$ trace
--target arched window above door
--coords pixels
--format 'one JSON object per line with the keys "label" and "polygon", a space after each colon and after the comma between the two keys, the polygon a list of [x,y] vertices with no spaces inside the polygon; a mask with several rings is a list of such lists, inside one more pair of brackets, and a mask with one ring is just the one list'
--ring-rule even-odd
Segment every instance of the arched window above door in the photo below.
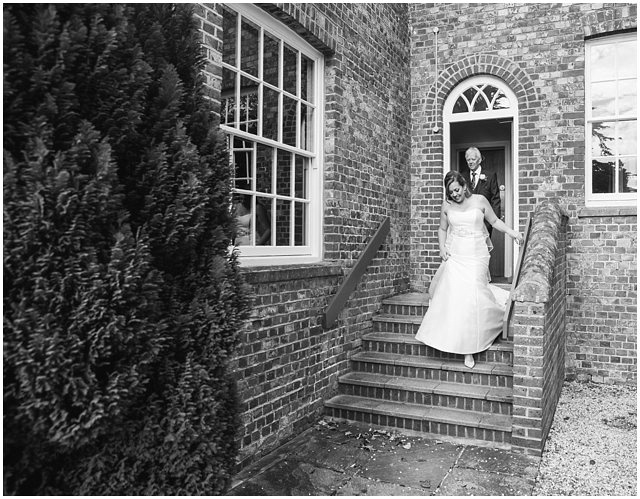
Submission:
{"label": "arched window above door", "polygon": [[517,101],[515,96],[501,79],[487,75],[483,75],[470,78],[459,84],[447,98],[444,107],[444,114],[445,122],[469,121],[485,119],[511,117],[517,114]]}
{"label": "arched window above door", "polygon": [[490,84],[484,83],[469,87],[465,90],[456,101],[453,109],[453,113],[481,112],[482,111],[503,109],[507,109],[511,107],[509,99],[503,91]]}

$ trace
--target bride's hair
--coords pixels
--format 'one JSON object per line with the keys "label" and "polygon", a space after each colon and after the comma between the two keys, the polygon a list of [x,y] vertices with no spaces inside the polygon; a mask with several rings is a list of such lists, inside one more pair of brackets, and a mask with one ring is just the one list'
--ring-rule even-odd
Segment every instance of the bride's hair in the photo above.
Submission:
{"label": "bride's hair", "polygon": [[446,199],[449,201],[453,201],[450,194],[449,187],[453,182],[457,182],[460,186],[464,188],[465,197],[469,198],[472,194],[469,189],[468,184],[466,180],[458,171],[451,170],[445,175],[444,182]]}

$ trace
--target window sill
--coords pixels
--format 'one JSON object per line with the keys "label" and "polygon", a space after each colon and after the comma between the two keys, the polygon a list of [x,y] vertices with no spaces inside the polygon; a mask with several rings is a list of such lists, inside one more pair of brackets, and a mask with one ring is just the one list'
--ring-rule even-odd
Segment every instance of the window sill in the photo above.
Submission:
{"label": "window sill", "polygon": [[577,214],[578,218],[597,217],[605,217],[628,216],[637,216],[637,206],[620,206],[616,207],[585,207],[580,209]]}
{"label": "window sill", "polygon": [[339,262],[331,261],[312,264],[298,264],[281,266],[248,267],[244,268],[240,267],[241,273],[249,284],[259,284],[286,281],[301,280],[344,275],[344,271],[342,266]]}

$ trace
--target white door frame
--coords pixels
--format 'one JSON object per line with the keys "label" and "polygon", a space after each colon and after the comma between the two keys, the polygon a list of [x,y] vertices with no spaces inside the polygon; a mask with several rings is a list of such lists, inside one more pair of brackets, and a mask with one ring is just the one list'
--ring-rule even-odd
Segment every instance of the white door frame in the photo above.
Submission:
{"label": "white door frame", "polygon": [[[518,101],[516,95],[506,84],[502,79],[489,75],[479,75],[467,79],[458,84],[449,95],[445,101],[443,108],[443,177],[451,168],[451,139],[450,124],[471,121],[480,121],[488,119],[512,119],[510,153],[505,157],[505,184],[507,184],[507,175],[509,175],[512,189],[512,206],[509,211],[505,206],[505,223],[518,231],[519,213],[518,150]],[[508,108],[453,113],[454,105],[466,90],[473,86],[492,85],[504,93],[510,104]],[[508,253],[512,272],[505,272],[505,275],[512,275],[515,269],[516,259],[512,256],[518,254],[516,244],[513,240],[511,246],[512,252],[505,251],[505,266]],[[495,142],[486,142],[481,145],[493,144]],[[508,243],[505,239],[505,250]]]}

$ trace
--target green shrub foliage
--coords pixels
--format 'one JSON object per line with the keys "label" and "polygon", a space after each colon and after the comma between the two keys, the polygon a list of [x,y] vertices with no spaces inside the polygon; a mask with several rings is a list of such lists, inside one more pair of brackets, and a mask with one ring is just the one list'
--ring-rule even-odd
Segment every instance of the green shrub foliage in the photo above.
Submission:
{"label": "green shrub foliage", "polygon": [[6,494],[223,494],[235,461],[238,403],[228,364],[249,306],[234,254],[227,253],[234,226],[229,212],[231,176],[225,145],[202,82],[203,59],[191,5],[184,4],[4,4],[4,20],[4,184],[3,369],[4,391],[4,490]]}

